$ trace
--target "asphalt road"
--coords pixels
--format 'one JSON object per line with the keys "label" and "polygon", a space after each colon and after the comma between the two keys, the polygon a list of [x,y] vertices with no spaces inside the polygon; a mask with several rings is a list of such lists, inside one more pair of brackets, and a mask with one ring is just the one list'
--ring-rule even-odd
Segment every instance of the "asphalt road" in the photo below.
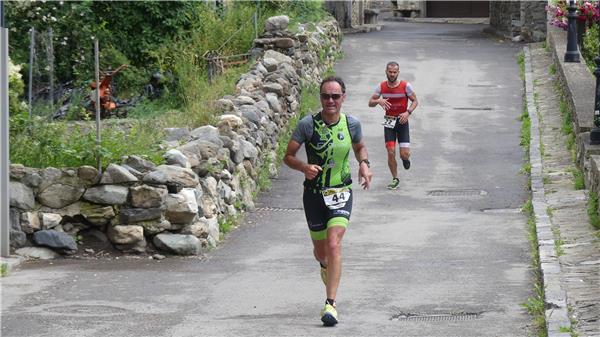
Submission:
{"label": "asphalt road", "polygon": [[[528,336],[531,319],[521,305],[531,294],[532,285],[525,215],[518,211],[527,198],[526,177],[519,173],[525,156],[519,144],[522,87],[516,59],[520,46],[483,36],[481,25],[406,23],[386,23],[384,31],[344,36],[345,57],[336,65],[336,72],[346,80],[349,95],[342,110],[361,119],[374,173],[373,188],[367,191],[356,189],[354,207],[343,250],[344,269],[338,297],[339,325],[333,328],[324,328],[318,318],[325,296],[301,209],[301,174],[283,167],[270,192],[259,197],[257,212],[247,214],[241,226],[229,234],[224,242],[203,259],[174,257],[159,261],[134,258],[90,260],[66,260],[29,263],[0,281],[2,293],[2,337],[74,336],[81,337],[134,336],[138,337],[197,336]],[[400,190],[390,192],[384,188],[390,181],[383,141],[381,108],[367,108],[368,99],[384,76],[385,63],[393,59],[400,64],[400,77],[412,82],[421,104],[411,118],[412,169],[400,169]],[[352,169],[355,175],[358,167],[353,160]]]}

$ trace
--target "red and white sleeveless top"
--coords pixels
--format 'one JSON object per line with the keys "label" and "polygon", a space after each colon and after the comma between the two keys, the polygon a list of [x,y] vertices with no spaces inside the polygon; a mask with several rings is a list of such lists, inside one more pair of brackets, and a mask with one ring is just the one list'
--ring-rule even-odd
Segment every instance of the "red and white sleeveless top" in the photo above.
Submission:
{"label": "red and white sleeveless top", "polygon": [[406,81],[401,81],[400,84],[393,88],[390,88],[387,81],[382,81],[376,91],[376,93],[386,99],[391,103],[391,107],[388,109],[386,109],[386,115],[395,117],[402,113],[407,111],[408,104],[407,83]]}

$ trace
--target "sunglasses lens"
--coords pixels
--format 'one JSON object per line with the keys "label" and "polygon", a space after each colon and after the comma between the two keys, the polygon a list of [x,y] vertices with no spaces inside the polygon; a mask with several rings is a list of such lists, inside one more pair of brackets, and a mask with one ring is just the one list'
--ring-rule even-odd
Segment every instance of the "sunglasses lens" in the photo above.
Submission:
{"label": "sunglasses lens", "polygon": [[331,99],[336,100],[340,99],[342,95],[340,94],[331,94],[321,93],[320,95],[321,99],[326,100],[327,100]]}

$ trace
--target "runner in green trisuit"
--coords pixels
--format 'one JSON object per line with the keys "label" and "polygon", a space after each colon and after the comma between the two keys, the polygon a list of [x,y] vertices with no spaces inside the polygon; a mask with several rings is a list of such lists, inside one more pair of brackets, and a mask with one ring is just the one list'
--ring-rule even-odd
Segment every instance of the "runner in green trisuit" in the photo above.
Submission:
{"label": "runner in green trisuit", "polygon": [[[338,318],[335,299],[341,276],[341,242],[349,221],[352,209],[352,182],[348,157],[351,148],[359,164],[359,183],[365,189],[369,188],[372,175],[366,147],[363,141],[360,122],[356,118],[340,113],[345,96],[345,84],[341,78],[332,76],[322,80],[320,87],[320,97],[322,108],[320,112],[305,117],[299,122],[288,144],[284,161],[290,168],[303,172],[305,176],[303,200],[305,213],[314,249],[314,255],[321,267],[321,276],[326,288],[326,303],[321,313],[321,319],[325,326],[332,326],[338,323]],[[306,146],[308,164],[302,161],[295,156],[303,143]]]}

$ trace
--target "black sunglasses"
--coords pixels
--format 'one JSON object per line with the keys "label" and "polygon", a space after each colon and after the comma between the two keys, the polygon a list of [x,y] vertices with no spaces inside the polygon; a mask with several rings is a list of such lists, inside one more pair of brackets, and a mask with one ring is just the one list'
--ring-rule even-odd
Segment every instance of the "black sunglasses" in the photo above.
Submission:
{"label": "black sunglasses", "polygon": [[326,101],[330,99],[337,100],[339,100],[342,96],[342,94],[334,94],[320,93],[320,95],[321,99],[326,100]]}

